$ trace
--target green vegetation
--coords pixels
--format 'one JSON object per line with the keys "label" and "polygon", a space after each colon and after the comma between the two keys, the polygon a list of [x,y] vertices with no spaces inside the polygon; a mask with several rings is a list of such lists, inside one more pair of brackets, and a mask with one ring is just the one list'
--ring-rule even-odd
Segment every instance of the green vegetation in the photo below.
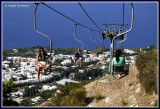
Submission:
{"label": "green vegetation", "polygon": [[[93,80],[98,77],[102,77],[103,75],[103,73],[101,69],[91,69],[87,71],[86,69],[83,73],[78,72],[76,73],[75,74],[75,80],[81,81],[82,80],[89,80],[91,77],[91,80]],[[90,77],[90,78],[89,79],[89,77]]]}
{"label": "green vegetation", "polygon": [[[152,50],[158,48],[156,46],[152,45],[149,46],[145,48],[142,48],[142,51],[147,51],[148,52]],[[138,53],[140,52],[140,48],[132,48],[134,49],[130,49]]]}
{"label": "green vegetation", "polygon": [[55,51],[54,50],[55,55],[58,54],[62,54],[66,55],[73,54],[77,51],[77,47],[70,47],[66,48],[58,48],[54,49]]}
{"label": "green vegetation", "polygon": [[42,91],[39,95],[41,97],[46,100],[52,96],[53,92],[55,92],[55,90],[44,90],[46,91]]}
{"label": "green vegetation", "polygon": [[102,94],[100,92],[95,95],[95,99],[98,100],[102,99]]}
{"label": "green vegetation", "polygon": [[33,103],[31,99],[30,98],[26,98],[24,99],[20,102],[20,106],[33,106],[33,104],[31,103]]}
{"label": "green vegetation", "polygon": [[128,104],[126,100],[122,99],[121,102],[123,105],[127,105]]}
{"label": "green vegetation", "polygon": [[14,86],[13,80],[11,78],[9,81],[5,82],[3,82],[3,106],[17,106],[20,105],[16,102],[12,100],[14,99],[11,98],[10,92],[11,93]]}
{"label": "green vegetation", "polygon": [[39,95],[40,91],[38,90],[42,89],[42,85],[37,85],[37,83],[34,87],[28,88],[30,87],[25,87],[25,92],[23,96],[24,97],[34,97],[38,95]]}
{"label": "green vegetation", "polygon": [[58,93],[53,93],[52,97],[50,101],[50,102],[47,103],[47,106],[85,106],[86,104],[86,93],[85,89],[81,87],[77,84],[73,83],[69,83],[64,86],[59,86],[59,88],[57,88],[61,91]]}
{"label": "green vegetation", "polygon": [[99,61],[92,61],[90,62],[83,62],[82,64],[82,68],[87,67],[87,66],[93,64],[94,65]]}
{"label": "green vegetation", "polygon": [[158,106],[157,102],[157,98],[154,104],[154,106]]}
{"label": "green vegetation", "polygon": [[140,72],[138,77],[142,86],[143,86],[146,91],[146,93],[151,94],[154,92],[157,93],[157,72],[158,74],[157,69],[158,71],[157,67],[158,69],[157,62],[157,49],[154,49],[146,53],[139,53],[136,59],[136,65],[139,71]]}

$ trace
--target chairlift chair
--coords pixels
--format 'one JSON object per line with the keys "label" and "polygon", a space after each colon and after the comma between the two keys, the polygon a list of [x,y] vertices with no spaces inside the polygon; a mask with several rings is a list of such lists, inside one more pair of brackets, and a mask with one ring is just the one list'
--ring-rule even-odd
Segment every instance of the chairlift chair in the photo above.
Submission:
{"label": "chairlift chair", "polygon": [[[123,55],[120,57],[123,57],[124,61],[124,63],[120,65],[113,65],[112,74],[112,76],[116,79],[120,79],[125,76],[129,74],[129,64],[126,64],[125,60],[124,49],[120,49]],[[118,74],[123,74],[123,76],[119,77]]]}
{"label": "chairlift chair", "polygon": [[36,32],[41,35],[44,36],[49,39],[50,43],[50,57],[49,55],[50,59],[50,65],[49,69],[47,69],[49,72],[50,74],[51,72],[52,58],[51,54],[52,56],[52,41],[50,37],[41,32],[37,30],[36,25],[36,12],[39,4],[43,2],[36,2],[33,4],[37,4],[36,5],[34,12],[34,28],[35,32]]}

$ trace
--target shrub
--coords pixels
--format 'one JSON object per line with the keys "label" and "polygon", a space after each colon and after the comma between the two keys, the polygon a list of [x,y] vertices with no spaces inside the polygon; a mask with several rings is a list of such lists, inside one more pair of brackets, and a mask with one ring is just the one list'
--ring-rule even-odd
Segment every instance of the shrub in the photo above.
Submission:
{"label": "shrub", "polygon": [[157,49],[154,49],[152,50],[147,53],[139,53],[136,59],[136,64],[137,68],[139,71],[140,72],[138,76],[139,79],[141,84],[144,88],[146,92],[146,93],[150,94],[154,92],[157,93],[157,66],[158,68],[157,63]]}
{"label": "shrub", "polygon": [[97,93],[95,96],[95,99],[98,100],[102,99],[102,94],[101,93]]}
{"label": "shrub", "polygon": [[123,105],[127,105],[128,104],[126,100],[122,99],[121,102]]}
{"label": "shrub", "polygon": [[9,81],[5,82],[3,82],[3,106],[18,106],[19,104],[15,101],[13,101],[13,100],[10,93],[12,92],[14,86],[13,79],[9,79]]}
{"label": "shrub", "polygon": [[32,102],[33,103],[31,99],[26,99],[28,98],[25,99],[20,102],[20,106],[32,106]]}
{"label": "shrub", "polygon": [[49,103],[47,103],[47,106],[85,106],[86,104],[86,90],[78,85],[74,83],[69,83],[67,84],[65,85],[67,86],[60,86],[58,89],[62,92],[58,93],[53,93],[52,97]]}
{"label": "shrub", "polygon": [[157,101],[157,99],[154,104],[154,106],[158,106]]}

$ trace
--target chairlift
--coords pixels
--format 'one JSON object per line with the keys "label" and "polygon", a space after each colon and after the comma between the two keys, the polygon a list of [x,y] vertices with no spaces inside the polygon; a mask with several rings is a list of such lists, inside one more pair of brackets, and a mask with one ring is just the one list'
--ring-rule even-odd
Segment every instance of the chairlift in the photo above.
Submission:
{"label": "chairlift", "polygon": [[41,32],[37,30],[36,25],[36,13],[38,6],[41,2],[36,2],[33,4],[37,4],[36,5],[34,12],[34,28],[35,32],[37,32],[39,34],[48,38],[50,42],[50,69],[48,69],[49,71],[49,73],[51,73],[52,59],[52,55],[51,57],[52,53],[52,41],[50,37]]}
{"label": "chairlift", "polygon": [[[78,23],[75,23],[74,36],[74,40],[75,40],[81,43],[82,47],[82,52],[84,48],[84,43],[78,39],[76,37],[77,33],[76,35],[76,31]],[[75,57],[79,57],[79,53],[76,52]],[[79,60],[78,62],[80,62]]]}
{"label": "chairlift", "polygon": [[[117,80],[122,78],[128,75],[129,73],[129,64],[126,64],[125,59],[124,49],[118,49],[121,50],[122,54],[121,58],[122,56],[124,60],[124,63],[120,65],[114,65],[112,69],[112,75],[114,79],[118,79]],[[120,77],[117,75],[121,74],[123,76]]]}

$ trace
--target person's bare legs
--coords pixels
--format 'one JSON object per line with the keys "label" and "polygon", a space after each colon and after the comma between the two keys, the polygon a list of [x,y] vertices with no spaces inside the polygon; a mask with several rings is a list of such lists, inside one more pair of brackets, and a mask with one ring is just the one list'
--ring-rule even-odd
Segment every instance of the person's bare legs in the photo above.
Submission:
{"label": "person's bare legs", "polygon": [[76,66],[76,59],[75,61],[75,68]]}
{"label": "person's bare legs", "polygon": [[46,67],[43,68],[42,72],[45,72],[46,69],[50,67],[50,64],[47,64]]}
{"label": "person's bare legs", "polygon": [[82,67],[82,60],[80,60],[80,67]]}
{"label": "person's bare legs", "polygon": [[37,83],[39,83],[39,79],[40,71],[40,66],[38,64],[36,67],[37,71],[37,75],[38,79],[37,77]]}

